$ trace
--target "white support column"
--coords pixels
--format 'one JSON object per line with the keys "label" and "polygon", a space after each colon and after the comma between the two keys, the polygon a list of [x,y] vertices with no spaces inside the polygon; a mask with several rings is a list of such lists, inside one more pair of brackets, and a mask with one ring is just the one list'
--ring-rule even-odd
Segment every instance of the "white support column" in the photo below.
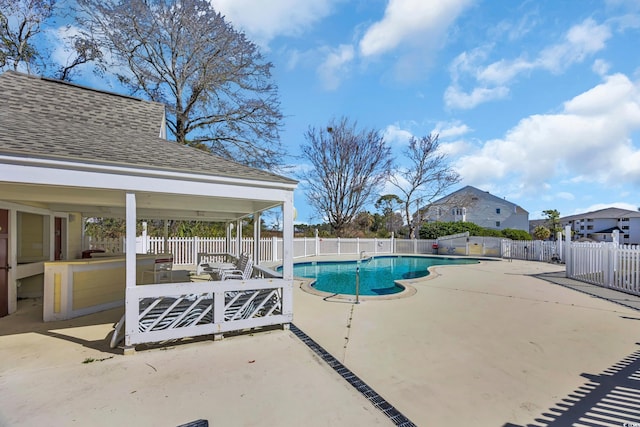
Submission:
{"label": "white support column", "polygon": [[126,198],[126,282],[125,305],[125,353],[133,352],[134,348],[131,345],[131,337],[138,332],[138,302],[136,292],[136,278],[137,276],[136,267],[136,196],[132,193],[127,193]]}
{"label": "white support column", "polygon": [[[294,216],[293,199],[293,192],[287,198],[282,207],[283,213],[283,252],[282,257],[283,261],[282,268],[283,279],[287,282],[284,287],[283,292],[282,310],[284,315],[292,318],[293,314],[293,243],[294,229],[293,220]],[[288,324],[283,327],[289,328]]]}
{"label": "white support column", "polygon": [[261,244],[260,240],[261,232],[261,212],[256,212],[258,213],[254,213],[254,224],[253,239],[254,237],[253,246],[253,260],[256,265],[260,265],[261,255]]}
{"label": "white support column", "polygon": [[232,233],[233,227],[233,223],[229,222],[231,223],[227,223],[226,232],[226,236],[225,234],[226,240],[225,244],[226,248],[226,252],[229,253],[233,253],[232,249],[231,251]]}
{"label": "white support column", "polygon": [[164,219],[163,221],[164,227],[164,233],[163,238],[164,236],[163,251],[164,253],[168,253],[169,252],[168,243],[168,219]]}
{"label": "white support column", "polygon": [[319,255],[319,250],[320,244],[319,237],[319,233],[318,229],[315,229],[315,251],[314,255],[317,256]]}
{"label": "white support column", "polygon": [[275,262],[279,261],[280,260],[278,252],[278,238],[274,236],[272,238],[272,261]]}
{"label": "white support column", "polygon": [[236,221],[236,245],[237,251],[236,256],[238,256],[239,257],[242,253],[242,240],[243,230],[242,219],[240,219]]}

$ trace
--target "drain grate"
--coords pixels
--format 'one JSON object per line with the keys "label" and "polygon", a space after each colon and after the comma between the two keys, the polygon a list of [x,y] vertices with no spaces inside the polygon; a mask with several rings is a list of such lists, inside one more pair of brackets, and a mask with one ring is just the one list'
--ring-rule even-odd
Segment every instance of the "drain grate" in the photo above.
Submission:
{"label": "drain grate", "polygon": [[306,334],[293,324],[291,324],[290,329],[296,336],[333,369],[377,408],[385,414],[396,426],[405,427],[415,427],[416,425],[394,407],[357,376]]}

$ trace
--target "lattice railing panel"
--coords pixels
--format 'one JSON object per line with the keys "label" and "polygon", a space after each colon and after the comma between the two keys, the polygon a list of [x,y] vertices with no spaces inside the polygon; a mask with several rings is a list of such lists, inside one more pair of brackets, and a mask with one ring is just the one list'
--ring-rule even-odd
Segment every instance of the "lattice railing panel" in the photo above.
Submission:
{"label": "lattice railing panel", "polygon": [[211,294],[207,293],[197,295],[193,294],[176,297],[169,297],[147,298],[140,300],[139,304],[140,308],[139,313],[139,331],[144,332],[187,327],[211,323],[213,320],[213,299]]}

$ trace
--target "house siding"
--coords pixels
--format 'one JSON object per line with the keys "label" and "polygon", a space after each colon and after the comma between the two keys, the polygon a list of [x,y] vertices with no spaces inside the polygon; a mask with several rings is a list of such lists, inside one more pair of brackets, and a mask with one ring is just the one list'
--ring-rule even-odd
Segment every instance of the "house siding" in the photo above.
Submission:
{"label": "house siding", "polygon": [[422,216],[417,222],[433,222],[437,221],[444,222],[470,222],[486,228],[501,230],[506,228],[528,231],[529,227],[528,212],[517,205],[513,203],[471,186],[468,186],[434,202],[426,209],[421,210]]}

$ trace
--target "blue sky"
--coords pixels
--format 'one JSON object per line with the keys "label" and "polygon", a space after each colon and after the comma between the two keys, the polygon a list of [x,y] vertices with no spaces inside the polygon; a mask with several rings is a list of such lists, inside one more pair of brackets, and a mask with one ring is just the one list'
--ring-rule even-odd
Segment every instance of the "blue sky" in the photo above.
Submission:
{"label": "blue sky", "polygon": [[[544,209],[558,209],[563,216],[611,206],[637,210],[640,205],[640,4],[639,0],[312,0],[212,0],[212,5],[257,43],[274,66],[274,78],[279,87],[285,121],[281,139],[292,155],[298,154],[308,126],[324,126],[332,117],[347,116],[361,126],[382,130],[402,166],[401,154],[408,137],[440,133],[442,147],[463,179],[456,188],[470,184],[518,204],[530,212],[530,219],[540,218]],[[318,223],[323,219],[309,209],[302,182],[295,194],[298,222]],[[302,160],[292,158],[287,161],[299,168],[309,167]],[[88,76],[83,83],[97,86],[99,82]]]}

